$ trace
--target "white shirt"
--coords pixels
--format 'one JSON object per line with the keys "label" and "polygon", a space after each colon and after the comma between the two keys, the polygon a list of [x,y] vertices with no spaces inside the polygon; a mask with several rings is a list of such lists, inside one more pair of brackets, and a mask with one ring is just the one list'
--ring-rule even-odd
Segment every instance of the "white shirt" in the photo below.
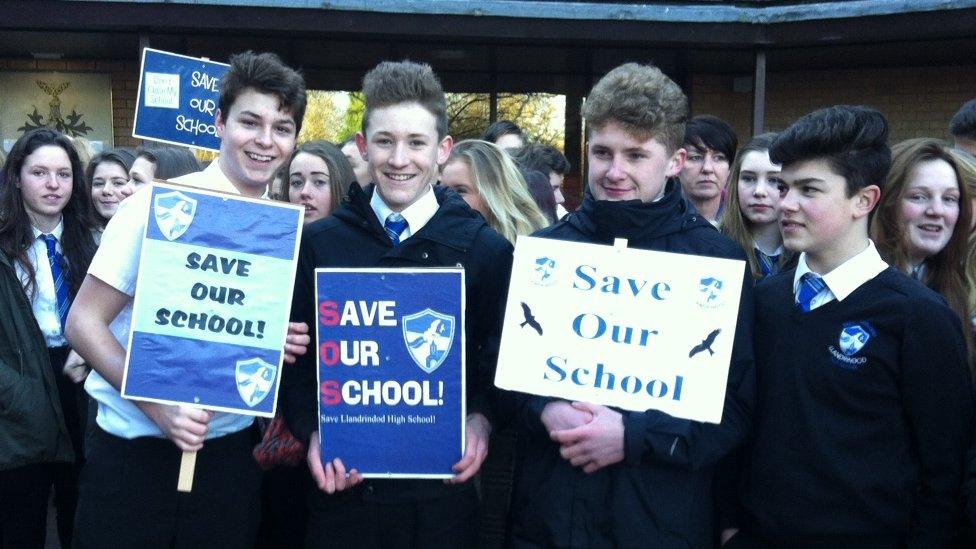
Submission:
{"label": "white shirt", "polygon": [[[44,337],[46,344],[49,348],[66,346],[67,342],[63,334],[58,312],[57,298],[54,285],[53,275],[47,253],[47,244],[40,236],[44,234],[51,234],[57,239],[56,250],[63,254],[61,239],[63,231],[63,218],[50,233],[44,233],[32,226],[34,239],[27,251],[27,258],[34,268],[35,282],[32,295],[27,295],[30,299],[34,316]],[[22,285],[25,289],[28,281],[28,275],[19,262],[15,262],[15,268]]]}
{"label": "white shirt", "polygon": [[[150,209],[151,192],[138,192],[122,202],[103,233],[100,246],[91,263],[88,273],[131,297],[135,294],[142,242]],[[92,371],[85,384],[86,391],[98,402],[97,424],[105,431],[116,436],[128,439],[144,436],[164,437],[163,433],[134,403],[123,398],[117,390],[96,372]],[[239,194],[214,161],[206,170],[175,178],[174,182],[207,189]],[[210,439],[237,432],[251,425],[254,417],[243,415],[215,412],[205,438]],[[110,325],[110,329],[122,347],[127,349],[132,310],[131,299]]]}
{"label": "white shirt", "polygon": [[[422,228],[435,214],[439,208],[439,204],[431,186],[428,184],[427,191],[411,205],[399,213],[409,224],[400,235],[400,242],[404,241]],[[384,202],[375,186],[370,204],[381,225],[385,225],[386,219],[395,212]]]}
{"label": "white shirt", "polygon": [[[821,277],[827,287],[812,299],[810,311],[835,300],[842,301],[859,287],[879,274],[889,266],[880,256],[873,242],[868,239],[868,246],[863,250],[826,274]],[[799,289],[801,277],[808,272],[813,272],[806,263],[806,253],[801,253],[795,273],[793,285],[795,302]]]}

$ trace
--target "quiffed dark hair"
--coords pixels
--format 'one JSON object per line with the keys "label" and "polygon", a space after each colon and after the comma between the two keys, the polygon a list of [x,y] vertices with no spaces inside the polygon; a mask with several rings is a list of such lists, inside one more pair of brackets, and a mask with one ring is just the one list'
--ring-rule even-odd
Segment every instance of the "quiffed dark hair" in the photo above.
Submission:
{"label": "quiffed dark hair", "polygon": [[252,50],[230,56],[230,68],[220,81],[220,93],[218,107],[225,122],[231,107],[242,92],[249,87],[261,93],[275,95],[279,101],[279,108],[290,113],[294,119],[296,126],[296,134],[300,131],[307,103],[305,83],[300,73],[284,64],[278,56],[272,53],[255,54]]}
{"label": "quiffed dark hair", "polygon": [[406,103],[417,103],[434,116],[439,140],[448,135],[448,121],[446,99],[441,83],[430,66],[425,63],[418,63],[404,60],[399,62],[382,62],[364,76],[363,83],[363,92],[365,99],[365,110],[363,120],[363,134],[366,134],[371,113],[375,109]]}
{"label": "quiffed dark hair", "polygon": [[593,87],[582,109],[582,113],[588,132],[602,128],[608,123],[613,122],[629,133],[643,140],[655,138],[662,143],[670,155],[681,146],[688,114],[688,100],[680,87],[656,66],[627,63],[612,70]]}
{"label": "quiffed dark hair", "polygon": [[738,139],[732,127],[722,119],[709,115],[701,115],[693,118],[686,124],[684,139],[684,146],[693,146],[700,150],[709,149],[724,154],[729,163],[733,163],[738,145]]}
{"label": "quiffed dark hair", "polygon": [[510,153],[518,165],[525,170],[533,170],[541,172],[548,177],[551,172],[562,174],[568,174],[571,170],[571,165],[563,153],[551,146],[535,143],[531,143],[517,149],[511,150]]}
{"label": "quiffed dark hair", "polygon": [[976,140],[976,99],[973,99],[963,104],[950,120],[949,128],[950,134],[954,137],[960,137],[972,140]]}
{"label": "quiffed dark hair", "polygon": [[505,135],[515,135],[522,139],[523,142],[527,142],[526,136],[520,127],[513,122],[506,120],[499,120],[489,126],[485,131],[481,139],[491,143],[496,143],[498,139]]}
{"label": "quiffed dark hair", "polygon": [[846,196],[851,197],[859,190],[869,185],[876,185],[883,190],[885,178],[891,165],[891,150],[888,144],[888,125],[884,116],[877,110],[862,106],[839,105],[817,110],[802,117],[777,136],[770,149],[770,158],[773,163],[780,164],[785,170],[790,164],[815,159],[825,159],[836,173],[846,179]]}

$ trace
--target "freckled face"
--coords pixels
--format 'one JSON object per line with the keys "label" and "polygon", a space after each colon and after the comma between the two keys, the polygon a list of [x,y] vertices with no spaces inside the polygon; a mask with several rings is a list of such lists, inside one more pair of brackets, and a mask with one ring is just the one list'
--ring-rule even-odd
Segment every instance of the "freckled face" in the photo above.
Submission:
{"label": "freckled face", "polygon": [[914,265],[942,251],[948,243],[953,233],[960,211],[960,192],[956,174],[951,165],[940,158],[919,163],[912,172],[905,189],[899,208],[899,224],[903,229],[907,256]]}

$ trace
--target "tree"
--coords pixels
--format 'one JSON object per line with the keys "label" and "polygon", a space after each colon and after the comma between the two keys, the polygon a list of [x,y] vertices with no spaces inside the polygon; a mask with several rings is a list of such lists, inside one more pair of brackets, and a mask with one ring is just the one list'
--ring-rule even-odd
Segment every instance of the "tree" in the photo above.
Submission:
{"label": "tree", "polygon": [[[542,93],[517,94],[513,93],[502,93],[498,96],[498,120],[511,120],[521,127],[531,141],[547,144],[562,150],[564,146],[565,108],[565,99],[558,95]],[[447,93],[449,126],[451,135],[457,140],[480,137],[489,124],[490,112],[490,98],[489,94],[467,93]]]}

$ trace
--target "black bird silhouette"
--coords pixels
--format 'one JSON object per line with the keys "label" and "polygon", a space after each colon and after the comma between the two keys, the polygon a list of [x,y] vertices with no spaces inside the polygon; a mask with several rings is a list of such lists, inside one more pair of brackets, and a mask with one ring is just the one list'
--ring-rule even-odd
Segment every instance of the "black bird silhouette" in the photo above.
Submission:
{"label": "black bird silhouette", "polygon": [[538,332],[539,336],[543,334],[543,330],[541,326],[535,318],[531,310],[527,304],[521,301],[521,305],[523,312],[524,318],[524,322],[520,323],[520,327],[525,327],[527,324]]}
{"label": "black bird silhouette", "polygon": [[711,347],[717,336],[721,331],[721,329],[716,329],[709,333],[706,337],[702,342],[702,343],[693,347],[689,354],[689,358],[690,358],[699,353],[706,350],[713,356],[714,352]]}

